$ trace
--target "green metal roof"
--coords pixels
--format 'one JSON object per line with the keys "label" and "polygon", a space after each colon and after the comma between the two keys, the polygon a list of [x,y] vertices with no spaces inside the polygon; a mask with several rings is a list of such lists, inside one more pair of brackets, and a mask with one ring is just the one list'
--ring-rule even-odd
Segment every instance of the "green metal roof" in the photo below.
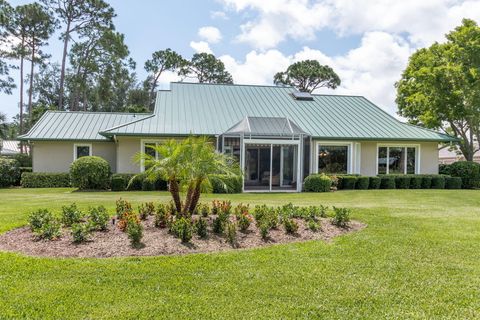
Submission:
{"label": "green metal roof", "polygon": [[19,137],[22,140],[70,140],[93,141],[106,141],[110,139],[99,134],[100,131],[123,124],[144,119],[153,115],[149,114],[117,113],[103,112],[77,112],[47,111],[28,133]]}
{"label": "green metal roof", "polygon": [[246,117],[227,131],[223,134],[230,135],[241,135],[241,134],[253,136],[296,136],[304,134],[306,133],[294,123],[288,119],[283,117]]}
{"label": "green metal roof", "polygon": [[291,94],[297,90],[291,87],[181,83],[171,83],[171,90],[158,92],[154,116],[138,121],[100,132],[106,136],[120,135],[151,136],[179,136],[191,134],[202,135],[220,135],[246,117],[275,117],[287,118],[312,137],[325,139],[362,140],[457,141],[453,137],[427,129],[403,123],[388,114],[365,98],[360,96],[324,95],[313,95],[313,101],[296,100]]}

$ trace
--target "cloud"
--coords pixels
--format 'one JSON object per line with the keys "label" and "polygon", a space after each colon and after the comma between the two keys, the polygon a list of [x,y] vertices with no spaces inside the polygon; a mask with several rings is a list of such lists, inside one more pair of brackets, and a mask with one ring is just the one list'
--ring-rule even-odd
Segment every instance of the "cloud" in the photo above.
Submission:
{"label": "cloud", "polygon": [[201,27],[198,31],[198,35],[209,43],[218,43],[222,38],[221,32],[218,28],[211,26],[204,26],[206,27]]}
{"label": "cloud", "polygon": [[209,46],[209,44],[208,43],[204,41],[200,41],[196,42],[197,41],[191,41],[190,43],[190,47],[195,50],[196,53],[203,53],[201,52],[213,54],[213,52]]}
{"label": "cloud", "polygon": [[210,17],[213,19],[217,19],[228,20],[228,17],[224,11],[211,11],[210,13]]}

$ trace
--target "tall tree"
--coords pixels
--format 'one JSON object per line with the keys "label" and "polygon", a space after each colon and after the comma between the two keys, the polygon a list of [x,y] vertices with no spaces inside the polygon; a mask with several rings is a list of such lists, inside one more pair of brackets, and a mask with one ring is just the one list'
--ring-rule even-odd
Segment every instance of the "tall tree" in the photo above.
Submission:
{"label": "tall tree", "polygon": [[151,103],[154,104],[154,92],[157,87],[158,81],[160,77],[164,71],[169,71],[176,72],[181,68],[187,66],[187,61],[179,54],[169,48],[154,52],[151,59],[147,60],[144,67],[146,71],[150,73],[151,82],[149,95]]}
{"label": "tall tree", "polygon": [[472,161],[475,153],[479,149],[474,140],[480,141],[480,28],[474,21],[464,19],[461,25],[446,35],[447,42],[442,44],[436,43],[428,48],[420,49],[411,56],[407,67],[396,85],[397,91],[397,102],[400,115],[408,118],[411,123],[424,126],[433,129],[441,129],[460,139],[459,148],[466,160]]}
{"label": "tall tree", "polygon": [[233,83],[233,79],[230,73],[226,71],[224,63],[220,60],[216,58],[213,54],[203,53],[196,53],[188,63],[179,70],[179,75],[188,78],[193,78],[197,79],[201,83],[218,83],[231,84]]}
{"label": "tall tree", "polygon": [[10,40],[8,27],[11,22],[13,18],[13,14],[14,10],[5,0],[0,0],[0,91],[7,94],[11,94],[13,92],[11,90],[16,87],[13,78],[9,74],[9,70],[11,66],[7,63],[6,59],[8,58],[8,51],[2,48],[8,47]]}
{"label": "tall tree", "polygon": [[75,34],[80,38],[85,37],[84,31],[94,28],[105,28],[112,29],[112,19],[116,16],[112,7],[102,0],[42,0],[47,6],[55,12],[58,18],[63,25],[64,29],[60,39],[63,40],[63,48],[60,78],[60,93],[58,101],[58,107],[60,110],[64,109],[64,101],[63,101],[65,86],[66,66],[69,42]]}
{"label": "tall tree", "polygon": [[324,87],[334,89],[340,85],[341,81],[339,77],[329,65],[321,65],[317,60],[305,60],[294,63],[288,67],[286,71],[276,73],[274,76],[274,83],[278,85],[289,85],[294,87],[303,92],[310,92],[310,93],[316,89]]}
{"label": "tall tree", "polygon": [[7,117],[5,113],[0,112],[0,139],[6,139],[7,137],[8,125],[7,121]]}
{"label": "tall tree", "polygon": [[38,72],[34,74],[33,93],[34,97],[36,100],[36,106],[44,106],[49,108],[53,106],[57,106],[58,101],[58,97],[60,93],[59,79],[58,76],[60,73],[60,65],[57,63],[47,63],[41,65]]}

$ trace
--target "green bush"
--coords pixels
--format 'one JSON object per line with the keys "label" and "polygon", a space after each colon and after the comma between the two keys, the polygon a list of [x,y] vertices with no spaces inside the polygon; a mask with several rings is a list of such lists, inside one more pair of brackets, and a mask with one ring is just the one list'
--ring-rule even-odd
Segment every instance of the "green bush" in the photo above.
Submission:
{"label": "green bush", "polygon": [[372,176],[370,177],[369,178],[369,189],[379,189],[381,184],[381,178],[376,176]]}
{"label": "green bush", "polygon": [[268,238],[270,228],[269,224],[265,222],[261,222],[259,226],[258,225],[260,233],[260,234],[263,240],[267,240]]}
{"label": "green bush", "polygon": [[37,209],[39,210],[30,213],[28,217],[28,221],[31,231],[34,232],[42,227],[42,226],[45,220],[46,221],[53,219],[53,215],[46,209]]}
{"label": "green bush", "polygon": [[227,241],[233,248],[237,247],[237,231],[236,224],[231,222],[228,222],[226,226],[226,235]]}
{"label": "green bush", "polygon": [[225,230],[226,224],[228,222],[229,214],[222,211],[220,212],[219,212],[217,217],[213,220],[213,226],[212,224],[213,230],[213,232],[217,234],[223,234]]}
{"label": "green bush", "polygon": [[414,174],[410,175],[410,189],[421,189],[422,187],[422,183],[423,177],[420,175],[412,175]]}
{"label": "green bush", "polygon": [[61,227],[60,223],[57,218],[52,215],[47,209],[41,209],[31,213],[28,218],[30,227],[35,236],[40,239],[51,240],[58,238],[61,234]]}
{"label": "green bush", "polygon": [[75,203],[70,204],[72,205],[66,206],[62,206],[62,208],[61,221],[64,226],[69,227],[76,223],[80,222],[83,216],[82,212],[78,209]]}
{"label": "green bush", "polygon": [[297,232],[298,230],[298,225],[294,219],[290,218],[284,218],[283,221],[283,223],[286,233],[293,234]]}
{"label": "green bush", "polygon": [[324,174],[313,174],[308,176],[304,179],[304,191],[309,192],[329,192],[331,188],[332,184],[332,179]]}
{"label": "green bush", "polygon": [[108,189],[109,187],[111,171],[110,166],[106,160],[96,156],[86,156],[78,159],[72,163],[70,170],[71,181],[73,186],[81,190],[95,190]]}
{"label": "green bush", "polygon": [[445,188],[448,189],[461,189],[462,187],[462,178],[458,177],[446,177],[445,180]]}
{"label": "green bush", "polygon": [[356,183],[355,188],[359,190],[365,190],[369,188],[370,178],[371,177],[365,176],[359,176],[357,179]]}
{"label": "green bush", "polygon": [[334,213],[333,219],[332,220],[332,224],[336,226],[344,228],[348,226],[348,222],[350,221],[351,210],[346,208],[341,208],[333,207]]}
{"label": "green bush", "polygon": [[99,207],[90,207],[88,211],[88,220],[90,227],[91,230],[105,231],[107,228],[108,222],[110,218],[110,216],[107,211],[105,207],[101,206],[97,206]]}
{"label": "green bush", "polygon": [[319,223],[316,221],[312,219],[311,218],[308,222],[308,227],[311,231],[315,232],[319,230],[321,228]]}
{"label": "green bush", "polygon": [[421,188],[424,189],[430,189],[432,184],[432,177],[430,175],[422,174],[424,175],[420,175],[422,179]]}
{"label": "green bush", "polygon": [[127,224],[127,228],[126,229],[128,237],[132,246],[135,247],[139,246],[143,237],[143,228],[142,224],[138,221],[134,219],[130,219]]}
{"label": "green bush", "polygon": [[23,172],[21,179],[21,186],[24,188],[56,188],[69,187],[71,186],[70,177],[69,173],[55,173],[27,172]]}
{"label": "green bush", "polygon": [[88,225],[84,223],[74,223],[71,227],[71,233],[73,240],[74,243],[82,243],[87,241],[90,235],[90,229]]}
{"label": "green bush", "polygon": [[129,191],[141,191],[142,189],[143,182],[144,178],[144,175],[142,174],[138,174],[136,175],[125,175],[126,177],[126,184],[127,182],[126,190]]}
{"label": "green bush", "polygon": [[17,184],[21,177],[20,172],[20,165],[18,161],[14,159],[0,158],[0,187],[8,187]]}
{"label": "green bush", "polygon": [[443,175],[432,175],[431,178],[431,188],[434,189],[444,189],[445,187],[445,176]]}
{"label": "green bush", "polygon": [[480,188],[480,164],[475,162],[465,161],[459,161],[454,163],[449,166],[449,174],[453,177],[460,177],[462,180],[462,188],[467,189],[476,188]]}
{"label": "green bush", "polygon": [[124,176],[116,174],[112,175],[110,186],[112,191],[125,191],[127,182]]}
{"label": "green bush", "polygon": [[239,227],[242,232],[246,232],[250,226],[252,217],[248,214],[242,214],[237,217],[237,222]]}
{"label": "green bush", "polygon": [[381,182],[380,183],[380,188],[383,189],[395,189],[395,178],[394,176],[386,175],[380,175]]}
{"label": "green bush", "polygon": [[254,217],[256,221],[257,226],[266,225],[270,228],[274,229],[278,227],[279,221],[279,214],[274,208],[268,207],[265,205],[256,205],[254,211]]}
{"label": "green bush", "polygon": [[154,191],[155,189],[155,182],[149,179],[144,178],[142,182],[142,191]]}
{"label": "green bush", "polygon": [[199,217],[194,223],[194,228],[197,235],[201,238],[206,238],[208,234],[208,230],[207,228],[208,226],[207,221],[205,218]]}
{"label": "green bush", "polygon": [[2,156],[9,159],[13,159],[19,162],[19,166],[22,167],[27,167],[31,168],[32,166],[32,156],[28,154],[24,153],[16,153],[18,154]]}
{"label": "green bush", "polygon": [[154,217],[154,223],[155,227],[160,228],[166,228],[169,224],[171,219],[171,215],[166,205],[160,203],[157,207]]}
{"label": "green bush", "polygon": [[439,164],[439,174],[448,175],[450,175],[450,164]]}
{"label": "green bush", "polygon": [[358,176],[354,175],[341,175],[343,176],[338,176],[339,180],[338,186],[339,184],[339,189],[347,190],[351,190],[355,189],[356,181],[357,183]]}
{"label": "green bush", "polygon": [[395,188],[398,189],[409,189],[410,187],[410,183],[411,179],[409,175],[396,175],[394,176],[395,182]]}
{"label": "green bush", "polygon": [[145,220],[149,217],[148,216],[154,215],[155,211],[155,207],[153,203],[154,202],[147,202],[145,203],[140,205],[138,209],[139,213],[139,216],[141,220]]}
{"label": "green bush", "polygon": [[187,243],[192,239],[192,226],[190,220],[183,217],[179,219],[178,219],[172,224],[172,228],[171,230],[174,235],[178,238],[180,238],[182,242]]}
{"label": "green bush", "polygon": [[241,176],[224,176],[218,175],[217,178],[213,177],[211,180],[212,188],[212,192],[216,194],[223,194],[228,193],[226,194],[241,193],[242,191],[242,185],[243,181]]}

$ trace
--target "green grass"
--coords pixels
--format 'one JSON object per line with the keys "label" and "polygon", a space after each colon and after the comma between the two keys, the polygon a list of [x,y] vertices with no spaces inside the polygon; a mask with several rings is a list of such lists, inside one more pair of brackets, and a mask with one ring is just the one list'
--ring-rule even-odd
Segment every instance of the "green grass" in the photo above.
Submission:
{"label": "green grass", "polygon": [[[369,224],[365,230],[337,238],[331,243],[316,241],[221,253],[165,257],[95,259],[56,259],[34,258],[0,251],[0,318],[136,318],[208,319],[213,318],[264,319],[281,318],[372,319],[387,318],[421,319],[430,318],[478,318],[480,313],[480,192],[464,190],[379,190],[375,191],[346,191],[324,194],[261,194],[223,195],[215,198],[230,198],[236,203],[280,205],[289,202],[299,205],[321,204],[354,207],[354,218]],[[32,190],[0,190],[0,232],[25,224],[27,211],[47,206],[57,211],[64,204],[75,202],[81,207],[102,204],[112,209],[117,198],[122,197],[136,203],[170,199],[166,193],[146,192],[110,193],[106,192],[90,193],[73,192],[69,189],[44,189]]]}

